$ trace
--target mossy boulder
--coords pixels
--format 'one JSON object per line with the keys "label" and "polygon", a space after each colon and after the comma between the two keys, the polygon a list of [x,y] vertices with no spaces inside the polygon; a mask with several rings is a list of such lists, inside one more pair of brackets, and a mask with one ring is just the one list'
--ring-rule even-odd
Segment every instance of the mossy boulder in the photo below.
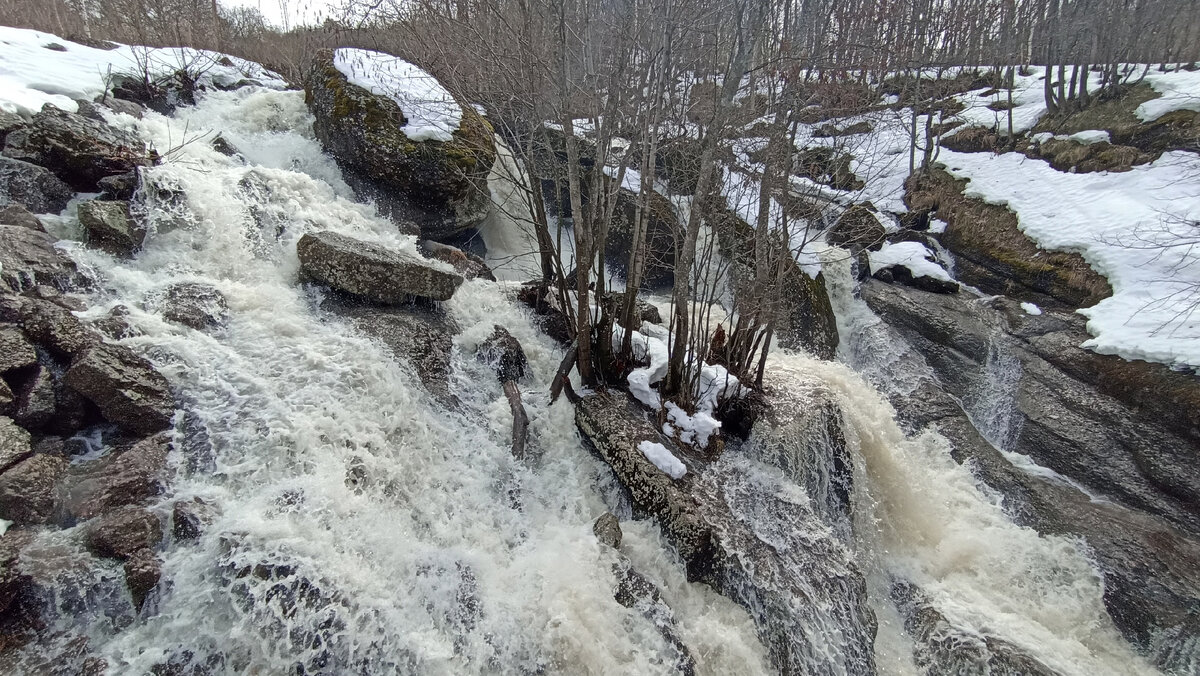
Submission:
{"label": "mossy boulder", "polygon": [[1031,145],[1024,153],[1031,157],[1045,159],[1058,171],[1078,173],[1105,172],[1122,172],[1131,170],[1133,166],[1147,163],[1153,159],[1151,155],[1143,152],[1132,146],[1116,145],[1101,141],[1096,143],[1086,144],[1069,139],[1054,138],[1037,145]]}
{"label": "mossy boulder", "polygon": [[927,216],[933,212],[949,225],[939,240],[956,256],[956,276],[960,281],[989,293],[1005,294],[1020,299],[1063,304],[1075,308],[1091,306],[1113,293],[1108,281],[1089,266],[1079,254],[1042,250],[1019,229],[1017,215],[1007,208],[964,196],[967,180],[956,179],[941,168],[910,178],[906,185],[905,201],[911,211]]}
{"label": "mossy boulder", "polygon": [[425,238],[439,240],[480,223],[488,213],[491,201],[486,180],[496,156],[492,127],[470,106],[462,105],[462,120],[449,141],[430,140],[414,141],[405,134],[406,114],[394,100],[350,83],[334,64],[334,50],[324,49],[317,52],[305,83],[306,100],[315,117],[313,130],[325,149],[335,157],[347,180],[364,198],[374,199],[379,208],[398,223],[416,222]]}

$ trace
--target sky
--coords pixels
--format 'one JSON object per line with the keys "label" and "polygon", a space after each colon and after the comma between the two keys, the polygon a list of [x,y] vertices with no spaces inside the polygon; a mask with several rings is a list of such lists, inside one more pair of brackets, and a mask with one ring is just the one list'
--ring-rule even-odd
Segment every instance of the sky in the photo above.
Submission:
{"label": "sky", "polygon": [[[268,21],[278,26],[286,26],[291,27],[304,23],[314,24],[319,23],[330,14],[330,10],[340,4],[340,0],[218,0],[220,5],[227,7],[250,7],[258,9]],[[285,15],[288,20],[285,25],[284,19]]]}

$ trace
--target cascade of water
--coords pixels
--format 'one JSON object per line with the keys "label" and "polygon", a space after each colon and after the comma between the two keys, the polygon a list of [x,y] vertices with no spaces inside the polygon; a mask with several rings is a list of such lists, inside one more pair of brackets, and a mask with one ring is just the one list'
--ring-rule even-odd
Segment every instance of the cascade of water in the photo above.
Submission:
{"label": "cascade of water", "polygon": [[[156,363],[188,405],[190,420],[177,435],[176,449],[201,449],[211,457],[199,466],[180,456],[173,499],[202,498],[220,510],[197,543],[175,543],[164,552],[164,586],[134,625],[117,634],[95,630],[92,644],[116,673],[145,673],[158,664],[203,665],[215,673],[476,673],[481,672],[668,673],[662,634],[645,617],[613,600],[613,551],[596,543],[590,522],[607,509],[600,487],[609,481],[606,468],[582,448],[565,401],[550,406],[542,395],[527,396],[532,468],[510,456],[508,406],[494,377],[471,357],[498,322],[522,342],[530,363],[527,391],[544,393],[561,357],[560,348],[541,335],[499,285],[468,281],[443,309],[462,331],[454,338],[450,387],[460,405],[449,409],[425,391],[412,367],[340,318],[320,310],[321,292],[298,283],[295,243],[306,231],[330,229],[402,249],[415,247],[366,205],[358,204],[310,133],[302,93],[245,90],[210,94],[174,119],[149,114],[136,128],[168,155],[169,162],[147,171],[147,183],[181,189],[160,191],[145,249],[127,261],[78,246],[70,254],[98,276],[92,314],[123,303],[138,334],[124,341]],[[744,612],[704,587],[683,582],[671,564],[641,557],[680,605],[682,632],[705,646],[704,673],[745,673],[761,670],[763,652]],[[143,300],[170,283],[187,280],[213,284],[229,301],[229,322],[211,335],[179,327],[144,308]],[[218,128],[247,162],[217,154],[198,134]]]}

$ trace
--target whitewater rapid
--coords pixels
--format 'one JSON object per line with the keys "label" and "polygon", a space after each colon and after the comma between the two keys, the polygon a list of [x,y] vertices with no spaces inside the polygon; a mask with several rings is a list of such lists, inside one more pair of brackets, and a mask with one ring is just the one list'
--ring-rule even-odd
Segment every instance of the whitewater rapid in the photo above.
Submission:
{"label": "whitewater rapid", "polygon": [[[172,501],[199,497],[220,509],[197,543],[176,543],[164,551],[163,586],[132,626],[117,634],[99,625],[90,629],[93,649],[108,660],[110,673],[141,673],[162,662],[205,664],[218,673],[391,673],[396,671],[453,674],[504,671],[564,673],[665,673],[672,670],[662,636],[649,620],[613,600],[615,552],[597,542],[590,524],[618,502],[610,473],[580,445],[569,403],[548,404],[546,394],[562,350],[537,331],[500,284],[466,282],[443,310],[461,331],[454,337],[450,388],[460,404],[449,409],[425,391],[411,366],[343,320],[320,310],[322,292],[298,283],[295,242],[306,232],[325,228],[410,251],[416,245],[366,205],[354,203],[336,167],[312,137],[302,93],[244,90],[209,94],[174,117],[115,118],[153,143],[168,161],[145,172],[147,183],[183,191],[158,190],[145,249],[128,261],[76,245],[69,253],[99,279],[90,318],[121,304],[130,308],[129,323],[141,334],[122,341],[147,357],[168,377],[189,413],[176,437],[174,495],[157,508],[167,515]],[[766,673],[765,656],[746,613],[706,587],[684,582],[681,567],[664,549],[654,528],[631,526],[625,539],[643,574],[659,583],[666,600],[677,608],[680,636],[702,649],[704,674]],[[492,373],[473,359],[475,348],[496,325],[502,324],[523,344],[532,372],[521,384],[530,418],[530,463],[516,462],[509,453],[509,408]],[[210,335],[165,322],[147,301],[168,284],[183,281],[211,283],[228,299],[228,325]],[[216,154],[207,143],[218,130],[246,160]],[[56,224],[60,235],[79,235],[71,217]]]}
{"label": "whitewater rapid", "polygon": [[[176,428],[173,494],[156,508],[166,516],[174,501],[199,497],[220,509],[197,543],[174,543],[164,551],[163,584],[123,632],[99,621],[87,627],[94,651],[108,660],[110,673],[142,673],[161,663],[206,665],[215,673],[512,673],[671,674],[674,665],[657,626],[613,599],[615,551],[596,542],[591,523],[609,509],[628,519],[628,507],[606,466],[583,447],[566,400],[550,405],[545,395],[562,350],[536,329],[502,284],[469,280],[442,309],[457,327],[451,354],[451,406],[431,396],[407,361],[321,307],[322,291],[298,282],[295,242],[306,232],[327,229],[410,251],[416,245],[354,196],[312,135],[302,93],[245,89],[211,94],[175,117],[113,118],[153,143],[168,159],[145,176],[157,189],[146,248],[131,260],[68,244],[70,255],[97,278],[89,319],[124,304],[137,334],[122,341],[149,358],[170,379],[188,413]],[[888,590],[895,577],[916,582],[951,621],[980,636],[1001,636],[1067,676],[1154,674],[1125,644],[1104,612],[1101,579],[1082,544],[1015,526],[934,431],[906,437],[878,388],[883,381],[905,388],[921,367],[852,294],[847,279],[831,283],[843,335],[859,336],[843,347],[843,356],[876,354],[867,381],[848,366],[775,351],[767,371],[772,386],[814,385],[834,393],[842,407],[855,476],[853,551],[865,573],[880,628],[874,649],[880,674],[919,674]],[[659,587],[702,674],[771,673],[749,613],[705,586],[691,583],[653,521],[626,521],[622,555]],[[530,461],[511,458],[509,407],[490,370],[474,360],[475,347],[492,333],[494,323],[503,325],[523,344],[531,372],[521,384],[530,419]],[[209,334],[162,320],[151,300],[168,285],[185,280],[212,284],[227,298],[228,324]],[[505,219],[495,219],[483,230],[496,255],[513,261],[529,235],[504,232]],[[208,142],[218,129],[245,160],[213,152]],[[70,215],[51,224],[58,235],[81,238]],[[494,181],[493,194],[511,198]]]}

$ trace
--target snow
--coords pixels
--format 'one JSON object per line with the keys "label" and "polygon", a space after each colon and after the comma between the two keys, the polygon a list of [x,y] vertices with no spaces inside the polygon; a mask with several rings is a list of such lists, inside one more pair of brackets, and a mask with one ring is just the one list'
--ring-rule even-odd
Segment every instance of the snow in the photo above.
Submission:
{"label": "snow", "polygon": [[0,519],[0,536],[4,535],[9,527],[14,523],[8,520]]}
{"label": "snow", "polygon": [[334,52],[334,65],[351,83],[378,95],[389,97],[399,106],[408,122],[400,129],[413,141],[435,140],[444,142],[452,140],[452,133],[459,128],[463,111],[452,95],[431,75],[417,66],[389,54],[362,49],[340,48]]}
{"label": "snow", "polygon": [[1042,312],[1041,308],[1035,304],[1030,302],[1023,302],[1019,305],[1025,313],[1034,316],[1040,316]]}
{"label": "snow", "polygon": [[910,270],[914,277],[929,277],[944,281],[953,281],[949,274],[941,266],[934,262],[935,254],[922,244],[918,242],[885,242],[879,251],[868,251],[869,262],[872,273],[894,266],[903,266]]}
{"label": "snow", "polygon": [[932,234],[943,234],[948,226],[947,222],[938,218],[931,218],[929,223],[928,232]]}
{"label": "snow", "polygon": [[1146,74],[1145,82],[1162,97],[1142,103],[1135,112],[1139,119],[1146,122],[1153,121],[1166,114],[1178,110],[1200,111],[1200,71],[1182,71],[1163,73],[1153,69]]}
{"label": "snow", "polygon": [[942,159],[953,176],[970,179],[965,195],[1008,207],[1017,214],[1020,229],[1045,250],[1079,252],[1094,270],[1105,276],[1113,287],[1113,296],[1079,312],[1089,318],[1088,329],[1093,337],[1081,345],[1099,353],[1186,367],[1200,367],[1200,318],[1190,314],[1189,304],[1199,301],[1193,289],[1200,284],[1200,252],[1181,245],[1187,222],[1200,221],[1200,156],[1184,152],[1168,152],[1154,162],[1125,172],[1072,174],[1056,171],[1044,161],[1029,159],[1019,154],[956,153],[944,150]]}
{"label": "snow", "polygon": [[[0,26],[0,109],[28,118],[37,113],[47,103],[69,112],[78,112],[77,100],[92,100],[106,93],[111,76],[121,74],[143,76],[144,71],[157,78],[171,75],[182,68],[198,74],[198,83],[207,86],[230,86],[244,79],[252,79],[271,89],[287,89],[287,84],[283,78],[255,63],[211,51],[186,48],[151,48],[120,45],[111,50],[92,48],[44,32]],[[51,44],[61,45],[66,51],[46,49]],[[219,63],[226,58],[232,66]]]}
{"label": "snow", "polygon": [[658,468],[674,480],[682,478],[687,472],[686,466],[661,443],[646,441],[641,441],[638,446],[639,451]]}
{"label": "snow", "polygon": [[1109,143],[1111,140],[1108,132],[1103,130],[1087,130],[1072,134],[1066,137],[1067,140],[1074,141],[1083,145],[1089,145],[1102,142]]}
{"label": "snow", "polygon": [[[649,361],[649,366],[635,369],[627,376],[629,391],[639,402],[653,410],[665,409],[669,420],[673,425],[681,442],[703,448],[707,446],[712,435],[720,429],[721,423],[712,415],[720,401],[742,395],[739,379],[720,366],[701,362],[695,398],[696,413],[690,414],[672,402],[664,402],[656,389],[652,387],[667,376],[669,357],[668,343],[671,337],[669,330],[658,325],[643,323],[641,331],[633,331],[631,339],[634,357],[640,361]],[[615,324],[612,337],[613,349],[620,349],[625,329]]]}

